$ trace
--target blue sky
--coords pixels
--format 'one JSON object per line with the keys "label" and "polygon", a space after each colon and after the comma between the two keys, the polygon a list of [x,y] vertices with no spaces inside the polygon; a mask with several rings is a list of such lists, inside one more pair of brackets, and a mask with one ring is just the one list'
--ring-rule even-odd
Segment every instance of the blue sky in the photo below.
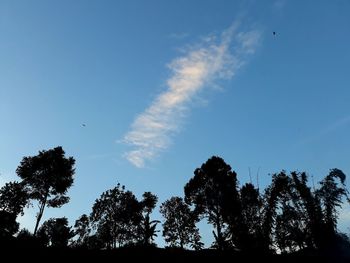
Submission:
{"label": "blue sky", "polygon": [[[284,169],[306,171],[317,181],[327,174],[329,169],[337,167],[350,176],[350,109],[349,104],[350,62],[350,3],[344,0],[330,1],[208,1],[2,1],[0,8],[0,184],[16,178],[15,170],[23,156],[36,155],[38,151],[62,145],[67,155],[76,158],[75,184],[70,190],[71,202],[60,209],[47,209],[44,218],[67,216],[72,224],[83,213],[89,213],[95,199],[104,191],[120,182],[140,197],[144,191],[151,191],[157,194],[161,203],[173,195],[183,195],[183,186],[193,175],[193,171],[214,154],[224,158],[238,174],[241,184],[249,180],[249,168],[254,177],[259,170],[260,186],[270,183],[269,174]],[[31,208],[21,220],[22,226],[33,229],[36,210]],[[350,210],[345,206],[341,214],[340,227],[345,230],[350,226]],[[206,243],[210,242],[210,230],[203,225],[203,233]]]}

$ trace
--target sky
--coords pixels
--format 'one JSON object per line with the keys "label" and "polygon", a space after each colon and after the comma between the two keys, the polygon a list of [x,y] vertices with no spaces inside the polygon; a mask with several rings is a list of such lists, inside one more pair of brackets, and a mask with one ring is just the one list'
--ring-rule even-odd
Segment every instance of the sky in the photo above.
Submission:
{"label": "sky", "polygon": [[[260,1],[189,0],[169,1],[154,0],[102,1],[14,1],[0,0],[0,186],[9,181],[18,179],[15,171],[23,157],[37,155],[39,150],[46,150],[61,145],[67,154],[77,159],[74,185],[68,193],[72,200],[60,209],[46,209],[43,219],[66,216],[72,224],[83,213],[90,213],[94,201],[104,191],[113,187],[119,182],[141,198],[143,192],[150,191],[158,195],[159,204],[172,196],[183,196],[183,187],[193,175],[193,171],[213,155],[221,156],[237,173],[240,184],[250,181],[249,173],[255,184],[257,173],[261,189],[270,183],[271,174],[284,169],[288,171],[305,171],[314,178],[315,184],[325,176],[331,168],[339,168],[350,177],[350,85],[350,15],[350,2],[345,0],[325,1],[296,1],[282,0]],[[347,232],[350,225],[350,209],[345,205],[340,214],[339,228]],[[36,205],[20,219],[21,227],[34,228]],[[210,228],[201,223],[203,240],[208,246],[212,240]],[[162,219],[157,211],[152,215],[157,219]],[[160,246],[165,245],[160,236],[157,241]]]}

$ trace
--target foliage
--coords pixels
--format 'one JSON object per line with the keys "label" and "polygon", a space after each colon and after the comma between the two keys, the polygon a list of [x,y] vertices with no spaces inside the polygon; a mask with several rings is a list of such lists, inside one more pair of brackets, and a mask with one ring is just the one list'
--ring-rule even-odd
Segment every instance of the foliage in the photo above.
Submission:
{"label": "foliage", "polygon": [[233,242],[239,249],[247,251],[256,250],[261,250],[262,232],[262,217],[263,201],[258,189],[255,188],[253,184],[249,183],[245,183],[240,190],[240,200],[241,212],[239,224],[235,224],[239,227],[236,226],[236,230],[232,236]]}
{"label": "foliage", "polygon": [[28,240],[32,240],[34,236],[33,235],[28,229],[24,228],[20,230],[17,235],[17,239],[20,240],[26,241]]}
{"label": "foliage", "polygon": [[[337,221],[338,217],[337,207],[341,207],[342,202],[342,198],[345,197],[349,200],[348,196],[348,192],[345,186],[345,182],[346,176],[341,170],[337,169],[332,169],[328,175],[320,182],[321,187],[316,192],[317,197],[320,202],[322,208],[322,212],[324,217],[324,221],[327,233],[332,234],[336,232]],[[340,186],[337,181],[336,183],[337,178],[340,182]]]}
{"label": "foliage", "polygon": [[74,235],[77,235],[78,237],[74,244],[77,246],[85,246],[87,245],[87,241],[89,237],[91,230],[89,217],[85,214],[84,214],[78,218],[75,222],[74,227]]}
{"label": "foliage", "polygon": [[142,207],[131,191],[125,191],[125,187],[118,183],[117,186],[105,192],[95,201],[90,218],[94,228],[97,229],[97,233],[102,239],[107,247],[116,247],[118,242],[119,246],[138,240],[137,239],[137,231],[142,219]]}
{"label": "foliage", "polygon": [[68,221],[67,218],[63,217],[61,218],[52,218],[44,222],[38,231],[38,236],[40,240],[41,238],[42,243],[47,246],[58,247],[67,247],[69,239],[73,237],[74,235],[73,231],[71,229],[68,225]]}
{"label": "foliage", "polygon": [[[309,187],[308,176],[305,172],[281,172],[272,174],[272,180],[263,193],[251,183],[247,183],[239,188],[236,174],[222,158],[213,156],[194,171],[194,175],[184,187],[185,197],[172,197],[161,204],[160,211],[164,219],[162,234],[166,243],[177,251],[188,249],[202,249],[203,245],[197,224],[200,220],[205,219],[213,226],[214,243],[212,247],[219,250],[228,249],[250,253],[260,252],[267,253],[319,253],[349,255],[350,243],[348,237],[339,231],[337,227],[340,208],[345,200],[349,201],[349,194],[345,184],[346,176],[340,169],[331,169],[328,175],[319,183],[319,187]],[[43,246],[58,247],[66,247],[73,236],[77,237],[69,244],[73,247],[87,249],[110,249],[122,246],[130,248],[139,246],[154,250],[149,246],[156,246],[154,239],[157,235],[157,225],[161,222],[150,218],[159,198],[151,192],[145,192],[140,202],[131,191],[127,191],[120,183],[115,187],[102,193],[93,206],[90,216],[84,214],[75,221],[74,230],[69,227],[67,218],[52,218],[44,222],[40,228],[38,226],[46,206],[59,208],[70,200],[66,193],[73,182],[75,160],[71,157],[65,158],[62,147],[57,147],[51,150],[41,151],[37,156],[24,157],[16,173],[22,178],[22,182],[7,182],[0,190],[0,240],[2,244],[16,244],[20,246],[38,248]],[[34,234],[23,228],[16,236],[20,225],[16,222],[17,215],[22,215],[25,206],[30,204],[30,200],[38,200],[39,208]]]}
{"label": "foliage", "polygon": [[69,197],[66,194],[68,189],[73,183],[74,167],[75,161],[72,156],[67,158],[63,155],[65,154],[61,146],[47,151],[40,151],[38,155],[29,157],[24,157],[16,171],[19,177],[23,180],[22,182],[28,192],[30,199],[37,200],[39,204],[39,211],[37,215],[37,219],[34,234],[35,236],[46,205],[50,207],[60,207],[69,201]]}
{"label": "foliage", "polygon": [[19,227],[19,223],[16,222],[16,216],[14,213],[10,213],[6,211],[0,211],[0,240],[5,240],[10,238],[18,231]]}
{"label": "foliage", "polygon": [[181,197],[173,197],[161,204],[160,211],[165,219],[163,226],[163,235],[167,244],[168,243],[173,247],[179,247],[183,248],[186,246],[190,246],[195,249],[201,249],[204,244],[200,242],[200,238],[199,230],[196,226],[197,216],[190,209],[190,208],[184,201]]}
{"label": "foliage", "polygon": [[157,220],[152,220],[150,219],[150,215],[155,207],[158,200],[157,196],[153,194],[150,192],[145,192],[143,195],[143,200],[140,202],[142,211],[142,217],[141,222],[139,228],[139,233],[142,245],[147,246],[154,245],[153,241],[155,236],[156,238],[157,236],[157,232],[156,228],[158,223],[161,221]]}
{"label": "foliage", "polygon": [[196,169],[194,173],[195,174],[185,186],[185,199],[188,204],[194,205],[196,213],[207,218],[208,222],[213,225],[216,230],[214,233],[216,244],[219,249],[225,249],[227,241],[224,235],[228,221],[231,225],[231,229],[235,232],[234,227],[239,225],[240,206],[237,185],[237,181],[236,174],[231,168],[222,158],[214,156],[201,166],[201,168]]}
{"label": "foliage", "polygon": [[26,205],[27,205],[28,201],[28,195],[26,190],[23,185],[23,184],[16,182],[7,182],[0,190],[0,210],[8,212],[13,214],[17,216],[19,214],[23,215],[23,210]]}

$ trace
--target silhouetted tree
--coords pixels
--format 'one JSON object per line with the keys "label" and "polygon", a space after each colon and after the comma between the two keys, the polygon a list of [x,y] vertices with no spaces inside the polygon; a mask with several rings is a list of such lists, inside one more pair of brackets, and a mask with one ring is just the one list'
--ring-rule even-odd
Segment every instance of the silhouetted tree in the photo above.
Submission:
{"label": "silhouetted tree", "polygon": [[63,217],[64,218],[52,218],[44,222],[38,231],[38,236],[46,246],[59,247],[67,247],[69,239],[73,237],[74,235],[73,231],[70,230],[72,229],[68,226],[68,222],[67,218]]}
{"label": "silhouetted tree", "polygon": [[17,241],[17,244],[21,247],[25,249],[33,249],[42,248],[43,244],[39,241],[42,241],[37,237],[33,235],[30,231],[24,228],[19,231],[16,237]]}
{"label": "silhouetted tree", "polygon": [[26,205],[28,202],[28,195],[26,190],[23,186],[23,184],[16,182],[7,182],[0,190],[0,210],[8,212],[13,214],[17,216],[19,214],[23,215],[23,210]]}
{"label": "silhouetted tree", "polygon": [[39,210],[34,231],[35,236],[46,205],[50,207],[59,207],[68,202],[69,198],[66,194],[68,189],[73,183],[74,168],[75,160],[71,157],[67,158],[63,155],[65,154],[61,146],[47,151],[44,150],[39,152],[38,156],[24,157],[16,171],[19,177],[23,179],[23,183],[26,187],[30,198],[38,201],[39,205]]}
{"label": "silhouetted tree", "polygon": [[108,221],[106,219],[102,220],[101,220],[96,224],[93,226],[96,228],[96,232],[95,236],[102,244],[102,248],[106,248],[108,249],[115,248],[116,246],[116,242],[117,242],[120,235],[124,235],[125,233],[122,229],[118,229],[114,226],[114,222],[112,221]]}
{"label": "silhouetted tree", "polygon": [[276,216],[275,237],[276,244],[282,252],[292,252],[304,248],[305,234],[303,225],[304,221],[301,214],[292,206],[288,203],[284,203],[281,209],[282,213]]}
{"label": "silhouetted tree", "polygon": [[275,249],[276,245],[281,252],[291,252],[302,249],[306,247],[313,248],[316,241],[315,230],[319,230],[318,226],[320,218],[317,212],[317,202],[313,195],[309,186],[307,186],[307,177],[305,173],[292,172],[289,176],[284,170],[279,173],[272,175],[272,182],[265,192],[265,200],[263,228],[266,247],[266,249]]}
{"label": "silhouetted tree", "polygon": [[239,225],[240,208],[239,197],[237,187],[237,181],[236,174],[231,168],[222,158],[214,156],[201,166],[201,168],[195,169],[194,176],[185,186],[185,199],[187,203],[195,206],[195,211],[198,215],[206,217],[209,223],[214,225],[216,232],[213,231],[216,242],[216,246],[220,249],[224,249],[227,244],[225,234],[227,227],[227,222],[229,222],[231,226],[231,234],[235,234],[236,231],[234,226]]}
{"label": "silhouetted tree", "polygon": [[266,188],[265,193],[265,198],[264,196],[265,201],[262,228],[263,236],[263,240],[262,244],[264,245],[264,250],[268,251],[273,250],[274,242],[274,232],[276,224],[276,218],[278,214],[278,207],[281,202],[287,202],[291,199],[289,195],[291,180],[284,171],[280,172],[280,173],[272,175],[272,180],[271,185]]}
{"label": "silhouetted tree", "polygon": [[115,248],[118,242],[119,246],[133,242],[138,239],[137,232],[142,219],[142,207],[131,191],[125,191],[125,187],[118,184],[115,188],[108,190],[101,195],[100,198],[95,201],[90,218],[93,225],[100,237],[103,237],[107,247],[111,246]]}
{"label": "silhouetted tree", "polygon": [[91,230],[89,217],[85,214],[84,214],[78,218],[75,222],[74,227],[74,234],[78,236],[77,240],[75,241],[75,245],[80,246],[85,246],[87,245],[87,241],[89,237]]}
{"label": "silhouetted tree", "polygon": [[104,243],[103,238],[102,238],[96,233],[97,234],[90,235],[86,237],[84,245],[87,249],[100,249],[104,248]]}
{"label": "silhouetted tree", "polygon": [[23,214],[23,210],[28,201],[28,196],[22,184],[15,182],[9,182],[4,185],[0,190],[0,238],[7,239],[13,236],[19,229],[19,225],[16,221],[16,219],[19,214]]}
{"label": "silhouetted tree", "polygon": [[[269,245],[265,249],[272,248],[276,245],[281,251],[290,252],[307,248],[322,250],[333,245],[331,244],[337,242],[337,231],[336,227],[337,223],[337,207],[341,206],[343,197],[348,198],[348,193],[345,187],[345,174],[341,171],[337,169],[333,169],[325,179],[321,181],[321,187],[313,192],[307,184],[307,174],[294,172],[289,175],[283,171],[272,176],[272,182],[265,192],[265,202],[263,218],[263,222],[264,244]],[[335,180],[340,179],[340,186]]]}
{"label": "silhouetted tree", "polygon": [[292,172],[291,175],[292,180],[293,196],[292,195],[294,206],[297,210],[298,216],[299,217],[298,221],[304,223],[301,225],[303,236],[303,242],[299,243],[299,248],[305,246],[309,248],[316,248],[320,247],[320,238],[322,230],[322,216],[321,207],[319,201],[316,197],[315,194],[307,184],[308,180],[305,172],[301,173],[296,172]]}
{"label": "silhouetted tree", "polygon": [[141,241],[144,246],[148,246],[152,244],[153,244],[154,237],[158,236],[157,235],[156,232],[158,232],[156,229],[157,224],[161,222],[157,220],[150,220],[150,215],[153,210],[155,207],[158,200],[157,196],[153,194],[150,192],[145,192],[143,195],[143,200],[139,203],[141,203],[142,211],[142,218],[140,226],[140,233]]}
{"label": "silhouetted tree", "polygon": [[10,213],[6,211],[0,211],[0,240],[5,240],[10,238],[18,231],[19,227],[19,223],[16,222],[16,216],[14,213]]}
{"label": "silhouetted tree", "polygon": [[20,230],[17,235],[17,239],[19,240],[28,241],[33,239],[34,237],[33,235],[28,229],[24,228]]}
{"label": "silhouetted tree", "polygon": [[163,235],[167,244],[168,243],[173,247],[179,247],[183,248],[188,245],[195,249],[201,249],[204,243],[200,242],[201,236],[200,238],[199,230],[196,226],[197,216],[191,211],[189,206],[185,203],[181,197],[173,197],[163,203],[160,208],[160,213],[164,216],[165,220],[163,224]]}
{"label": "silhouetted tree", "polygon": [[[345,186],[345,182],[346,176],[341,170],[337,169],[332,169],[330,172],[320,183],[321,186],[316,192],[317,197],[320,201],[324,218],[325,226],[325,231],[331,235],[335,234],[337,230],[337,223],[338,215],[337,208],[341,206],[343,196],[349,200],[348,196],[348,192]],[[339,179],[340,185],[336,181],[336,179]]]}
{"label": "silhouetted tree", "polygon": [[239,229],[235,232],[239,232],[233,237],[234,239],[233,243],[237,245],[241,250],[261,250],[260,246],[262,241],[262,220],[261,216],[263,205],[263,201],[258,189],[254,187],[254,185],[250,183],[246,183],[240,190],[241,213],[241,220],[239,225],[238,223]]}

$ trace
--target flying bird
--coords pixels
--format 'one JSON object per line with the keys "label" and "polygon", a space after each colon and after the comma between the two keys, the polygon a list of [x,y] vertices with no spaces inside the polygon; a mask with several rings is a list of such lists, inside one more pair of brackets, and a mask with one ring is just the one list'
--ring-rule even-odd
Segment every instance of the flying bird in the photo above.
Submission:
{"label": "flying bird", "polygon": [[276,33],[276,32],[274,31],[272,32],[275,37]]}
{"label": "flying bird", "polygon": [[82,124],[83,127],[86,127],[86,124]]}

